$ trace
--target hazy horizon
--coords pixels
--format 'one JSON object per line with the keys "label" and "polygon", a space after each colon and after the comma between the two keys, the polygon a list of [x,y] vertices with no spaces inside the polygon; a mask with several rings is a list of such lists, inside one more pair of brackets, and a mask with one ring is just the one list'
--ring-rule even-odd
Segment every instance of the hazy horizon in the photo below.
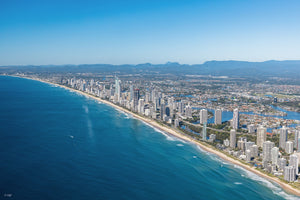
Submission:
{"label": "hazy horizon", "polygon": [[161,0],[143,1],[132,0],[128,1],[115,0],[111,1],[71,1],[67,0],[37,1],[30,0],[24,1],[5,0],[0,2],[0,66],[15,65],[72,65],[106,63],[116,65],[129,63],[130,64],[150,63],[157,64],[165,63],[169,61],[187,64],[201,64],[207,61],[216,60],[234,60],[254,62],[261,62],[271,60],[300,60],[299,54],[300,50],[300,33],[299,12],[300,2],[295,0],[288,1],[232,1],[198,1],[194,0],[180,1]]}
{"label": "hazy horizon", "polygon": [[13,65],[0,65],[0,67],[19,66],[61,66],[71,65],[75,66],[86,65],[111,65],[115,66],[128,65],[141,65],[145,64],[158,65],[165,65],[169,63],[176,63],[180,65],[201,65],[207,62],[244,62],[255,63],[274,62],[295,62],[299,61],[300,63],[300,59],[298,60],[272,60],[256,61],[238,60],[208,60],[201,63],[190,63],[192,64],[186,63],[182,63],[174,61],[167,61],[163,63],[154,63],[150,62],[138,63],[122,63],[118,64],[106,63],[84,63],[74,64],[70,63],[60,64],[31,64]]}

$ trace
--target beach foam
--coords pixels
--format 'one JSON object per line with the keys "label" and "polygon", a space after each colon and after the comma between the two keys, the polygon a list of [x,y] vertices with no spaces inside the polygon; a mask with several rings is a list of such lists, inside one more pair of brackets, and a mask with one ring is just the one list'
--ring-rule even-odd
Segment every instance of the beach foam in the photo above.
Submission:
{"label": "beach foam", "polygon": [[246,173],[243,175],[245,175],[244,177],[248,178],[257,182],[271,189],[273,193],[282,197],[288,200],[299,200],[299,198],[293,195],[287,194],[280,186],[275,183],[271,182],[264,178],[260,177],[260,176],[241,167],[236,165],[234,165],[234,167],[242,171],[242,173]]}
{"label": "beach foam", "polygon": [[230,165],[242,171],[242,172],[241,176],[255,181],[271,189],[273,193],[282,197],[288,200],[299,200],[299,198],[293,195],[291,195],[285,192],[279,185],[268,180],[252,172],[247,170],[242,167],[238,166],[238,165],[225,162],[221,159],[217,158],[217,156],[211,153],[206,151],[200,147],[198,146],[197,145],[197,149],[204,153],[208,155],[214,160],[220,162],[224,164]]}

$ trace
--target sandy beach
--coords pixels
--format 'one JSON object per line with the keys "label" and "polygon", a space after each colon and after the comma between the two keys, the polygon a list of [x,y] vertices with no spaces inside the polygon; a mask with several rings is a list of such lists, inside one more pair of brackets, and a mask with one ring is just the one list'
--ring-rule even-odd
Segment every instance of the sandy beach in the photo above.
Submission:
{"label": "sandy beach", "polygon": [[238,160],[232,158],[223,153],[208,146],[198,141],[184,135],[177,130],[160,124],[153,120],[149,118],[143,117],[128,110],[124,108],[114,104],[111,102],[99,98],[84,92],[74,89],[61,85],[45,81],[40,79],[24,77],[18,77],[21,78],[25,78],[42,82],[61,87],[68,90],[73,91],[86,96],[93,99],[106,104],[113,107],[114,108],[129,114],[133,116],[133,117],[142,121],[162,131],[189,142],[190,142],[197,145],[201,148],[206,151],[214,154],[218,156],[222,159],[230,162],[256,174],[266,179],[276,183],[282,187],[285,191],[291,194],[296,195],[300,197],[300,190],[297,189],[286,183],[282,181],[278,178],[276,177],[272,177],[259,171],[253,167],[247,165],[243,163]]}

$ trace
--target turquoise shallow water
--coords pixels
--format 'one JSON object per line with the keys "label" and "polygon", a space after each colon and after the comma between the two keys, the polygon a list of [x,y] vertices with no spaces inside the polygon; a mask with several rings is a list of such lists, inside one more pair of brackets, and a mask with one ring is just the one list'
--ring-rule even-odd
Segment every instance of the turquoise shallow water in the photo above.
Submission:
{"label": "turquoise shallow water", "polygon": [[205,200],[216,199],[232,200],[239,199],[298,199],[294,196],[287,194],[279,187],[247,171],[223,161],[217,157],[203,151],[194,145],[165,134],[135,119],[108,106],[64,89],[35,81],[18,78],[0,76],[0,156],[1,160],[0,169],[0,198],[7,199],[201,199]]}

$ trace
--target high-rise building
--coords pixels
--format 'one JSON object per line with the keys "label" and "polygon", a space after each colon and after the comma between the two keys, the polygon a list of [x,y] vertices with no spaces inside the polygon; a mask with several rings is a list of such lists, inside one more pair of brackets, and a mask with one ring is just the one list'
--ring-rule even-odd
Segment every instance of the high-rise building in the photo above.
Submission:
{"label": "high-rise building", "polygon": [[150,93],[151,92],[147,91],[145,93],[145,103],[149,103],[150,101]]}
{"label": "high-rise building", "polygon": [[213,123],[217,124],[215,125],[222,124],[222,110],[220,109],[216,109],[215,112],[215,117],[214,115],[215,119],[215,122]]}
{"label": "high-rise building", "polygon": [[287,182],[291,182],[295,181],[296,177],[295,170],[293,166],[285,166],[284,171],[284,180],[289,181]]}
{"label": "high-rise building", "polygon": [[250,150],[251,146],[255,145],[255,143],[250,141],[249,141],[245,143],[245,148],[246,150]]}
{"label": "high-rise building", "polygon": [[192,107],[189,105],[187,105],[185,109],[185,114],[187,118],[192,118]]}
{"label": "high-rise building", "polygon": [[293,142],[291,141],[287,141],[285,145],[285,149],[286,153],[290,154],[293,153]]}
{"label": "high-rise building", "polygon": [[295,142],[294,140],[295,145],[294,146],[297,150],[297,152],[300,152],[300,130],[296,130],[295,133]]}
{"label": "high-rise building", "polygon": [[274,146],[274,142],[266,141],[263,143],[263,161],[267,161],[267,162],[271,161],[271,150]]}
{"label": "high-rise building", "polygon": [[266,128],[265,128],[262,126],[261,126],[257,128],[257,143],[258,147],[262,147],[264,142],[266,141],[266,132],[267,132]]}
{"label": "high-rise building", "polygon": [[133,85],[130,85],[130,101],[132,101],[134,97],[134,92]]}
{"label": "high-rise building", "polygon": [[298,167],[299,163],[298,156],[296,154],[292,154],[291,156],[290,154],[289,165],[289,166],[293,166],[295,171],[296,176],[298,173]]}
{"label": "high-rise building", "polygon": [[250,150],[246,150],[245,155],[246,153],[246,162],[250,162],[251,160],[251,156],[252,158],[251,153],[251,151]]}
{"label": "high-rise building", "polygon": [[278,163],[278,164],[280,170],[284,170],[284,169],[286,166],[287,162],[285,158],[279,158]]}
{"label": "high-rise building", "polygon": [[257,157],[258,155],[258,146],[256,145],[252,145],[250,148],[252,158],[253,157]]}
{"label": "high-rise building", "polygon": [[139,99],[138,104],[138,113],[143,114],[144,114],[144,99]]}
{"label": "high-rise building", "polygon": [[170,116],[170,107],[168,105],[165,109],[165,114],[168,116]]}
{"label": "high-rise building", "polygon": [[239,113],[238,108],[237,108],[233,110],[233,115],[232,124],[233,128],[237,130],[239,127]]}
{"label": "high-rise building", "polygon": [[277,147],[273,147],[271,150],[271,158],[272,164],[278,165],[278,160],[279,148]]}
{"label": "high-rise building", "polygon": [[254,133],[255,131],[255,125],[254,124],[250,124],[248,127],[248,133]]}
{"label": "high-rise building", "polygon": [[139,98],[140,98],[140,90],[138,89],[134,89],[133,103],[134,107],[134,111],[138,112],[137,111]]}
{"label": "high-rise building", "polygon": [[280,147],[283,149],[285,149],[285,145],[287,140],[288,133],[288,129],[284,126],[280,129],[280,133],[279,146]]}
{"label": "high-rise building", "polygon": [[231,129],[230,134],[230,147],[232,148],[236,148],[236,130],[235,129]]}
{"label": "high-rise building", "polygon": [[200,109],[200,124],[202,124],[207,123],[208,113],[206,109],[202,109],[201,111]]}
{"label": "high-rise building", "polygon": [[116,102],[118,102],[122,99],[120,98],[121,96],[121,92],[120,81],[117,76],[116,78],[115,76],[115,94]]}
{"label": "high-rise building", "polygon": [[163,119],[163,117],[165,114],[165,104],[163,103],[161,103],[160,108],[160,118]]}
{"label": "high-rise building", "polygon": [[183,114],[184,110],[184,103],[182,102],[178,102],[178,112],[181,114]]}
{"label": "high-rise building", "polygon": [[247,139],[245,138],[240,138],[240,141],[239,139],[237,143],[238,149],[241,149],[243,151],[247,150],[246,149],[245,145],[247,141]]}

